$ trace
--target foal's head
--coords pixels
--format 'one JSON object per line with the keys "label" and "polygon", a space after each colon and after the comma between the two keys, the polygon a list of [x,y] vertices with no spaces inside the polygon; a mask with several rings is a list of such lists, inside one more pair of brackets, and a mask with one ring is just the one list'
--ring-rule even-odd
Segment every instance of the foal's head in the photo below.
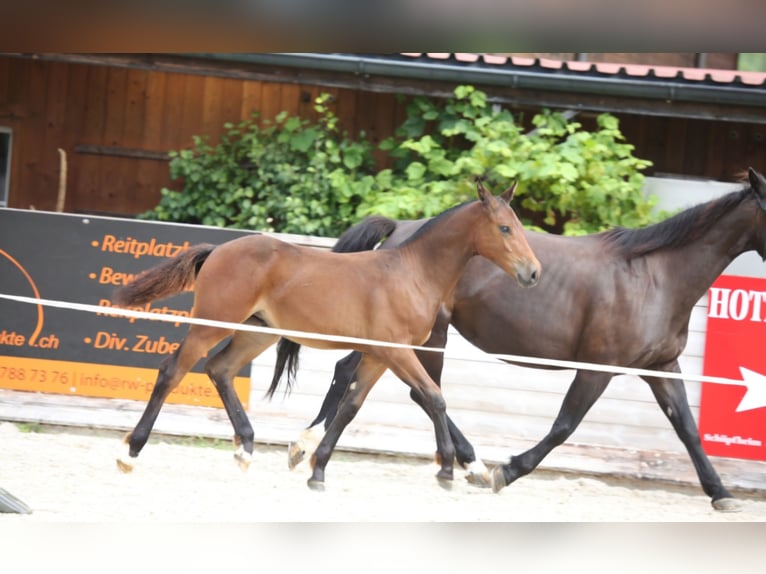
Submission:
{"label": "foal's head", "polygon": [[524,287],[534,286],[538,282],[541,270],[541,265],[528,244],[520,220],[509,204],[515,192],[516,182],[497,197],[485,189],[481,180],[477,180],[477,190],[484,216],[481,226],[477,226],[475,236],[477,253],[488,259],[500,267]]}

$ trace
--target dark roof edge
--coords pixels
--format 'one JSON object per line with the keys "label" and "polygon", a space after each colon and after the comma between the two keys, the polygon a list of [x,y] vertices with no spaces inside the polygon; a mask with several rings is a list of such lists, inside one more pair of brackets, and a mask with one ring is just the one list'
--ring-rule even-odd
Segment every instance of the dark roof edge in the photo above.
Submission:
{"label": "dark roof edge", "polygon": [[216,54],[186,54],[207,59],[350,73],[360,75],[375,75],[482,85],[504,86],[515,89],[532,89],[622,97],[631,97],[675,101],[766,107],[766,90],[761,86],[747,86],[740,83],[719,85],[662,78],[641,79],[622,76],[600,76],[560,70],[529,70],[511,65],[489,65],[477,62],[472,63],[443,62],[432,60],[409,59],[398,55],[365,55],[330,53],[278,53]]}

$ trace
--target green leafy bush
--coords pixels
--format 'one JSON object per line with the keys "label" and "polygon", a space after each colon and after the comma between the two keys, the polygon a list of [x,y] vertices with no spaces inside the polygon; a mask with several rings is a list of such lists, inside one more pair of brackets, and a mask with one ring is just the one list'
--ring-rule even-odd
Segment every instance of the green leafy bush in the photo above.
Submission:
{"label": "green leafy bush", "polygon": [[484,93],[468,85],[456,88],[454,99],[439,102],[417,97],[408,106],[408,117],[396,134],[381,146],[397,159],[394,168],[377,173],[378,193],[367,195],[359,209],[359,215],[379,213],[395,218],[414,218],[434,215],[457,203],[475,197],[475,176],[485,176],[491,188],[498,190],[517,178],[519,182],[515,205],[526,224],[557,233],[580,234],[595,232],[614,226],[638,227],[651,222],[655,198],[646,198],[642,191],[645,176],[641,173],[651,162],[633,157],[633,146],[624,141],[616,118],[606,113],[597,116],[597,131],[586,131],[580,123],[546,110],[532,118],[534,130],[526,134],[509,111],[492,107]]}
{"label": "green leafy bush", "polygon": [[337,117],[328,109],[328,94],[316,99],[318,121],[312,122],[283,114],[259,127],[255,117],[235,126],[228,124],[219,144],[212,147],[204,137],[194,137],[194,148],[172,153],[171,176],[183,182],[182,192],[163,189],[160,205],[140,217],[146,218],[312,235],[337,236],[368,214],[380,214],[403,220],[432,216],[475,196],[475,178],[482,175],[495,193],[517,178],[519,183],[514,206],[526,225],[557,233],[584,235],[614,226],[639,227],[652,222],[655,199],[643,196],[643,171],[651,162],[632,156],[634,147],[625,141],[615,117],[605,113],[596,117],[597,129],[591,132],[562,114],[545,110],[532,118],[533,131],[527,133],[510,112],[491,105],[485,93],[468,86],[456,87],[454,98],[439,101],[416,96],[407,105],[407,117],[394,136],[382,142],[379,149],[389,155],[391,167],[376,171],[371,147],[362,134],[357,140],[339,132]]}
{"label": "green leafy bush", "polygon": [[280,113],[273,122],[265,121],[259,127],[257,115],[236,125],[228,123],[218,145],[210,145],[207,137],[195,136],[193,148],[171,153],[170,176],[183,182],[181,192],[163,188],[160,204],[139,218],[322,236],[339,236],[357,217],[356,210],[372,180],[374,164],[371,145],[362,138],[355,142],[339,131],[336,118],[327,105],[328,94],[316,99],[317,122],[312,122]]}

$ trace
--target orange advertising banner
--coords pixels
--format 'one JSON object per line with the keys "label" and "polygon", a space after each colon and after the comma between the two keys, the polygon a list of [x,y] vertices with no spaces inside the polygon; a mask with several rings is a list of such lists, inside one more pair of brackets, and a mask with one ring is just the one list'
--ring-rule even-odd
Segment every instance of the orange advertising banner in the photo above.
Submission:
{"label": "orange advertising banner", "polygon": [[[148,401],[157,375],[156,369],[27,358],[0,356],[0,387],[15,390],[109,398],[115,398]],[[179,385],[169,396],[165,402],[222,408],[223,406],[213,385],[204,373],[188,373]],[[250,380],[246,377],[235,377],[234,382],[236,392],[247,410],[249,396]]]}
{"label": "orange advertising banner", "polygon": [[[183,323],[127,318],[110,313],[112,291],[143,271],[197,243],[219,244],[252,233],[248,231],[113,218],[0,208],[0,293],[27,297],[93,305],[103,308],[103,314],[0,299],[0,388],[51,393],[147,400],[162,362],[177,350],[189,327]],[[222,407],[216,391],[204,372],[204,358],[196,364],[169,398],[170,402]],[[194,296],[186,292],[133,310],[179,317],[189,317]],[[250,364],[238,373],[236,391],[243,404],[250,402]],[[224,340],[207,354],[211,356],[226,344]]]}

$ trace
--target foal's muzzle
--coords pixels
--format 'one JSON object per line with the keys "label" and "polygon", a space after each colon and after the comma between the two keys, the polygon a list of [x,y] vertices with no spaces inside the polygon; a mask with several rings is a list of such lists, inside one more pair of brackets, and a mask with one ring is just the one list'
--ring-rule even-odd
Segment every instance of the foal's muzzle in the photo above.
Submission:
{"label": "foal's muzzle", "polygon": [[518,270],[516,274],[516,279],[519,285],[523,287],[533,287],[538,283],[541,271],[539,266],[530,265],[525,268]]}

